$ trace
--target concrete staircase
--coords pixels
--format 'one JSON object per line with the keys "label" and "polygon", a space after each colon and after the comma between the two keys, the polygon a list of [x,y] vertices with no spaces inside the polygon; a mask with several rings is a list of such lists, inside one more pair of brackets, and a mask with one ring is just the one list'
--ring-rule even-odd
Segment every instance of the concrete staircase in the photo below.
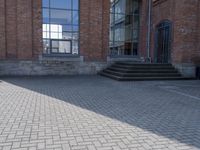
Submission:
{"label": "concrete staircase", "polygon": [[173,64],[155,64],[145,63],[127,62],[117,62],[111,66],[100,72],[100,75],[108,77],[113,79],[122,81],[137,80],[176,80],[187,79],[183,77],[182,77],[180,73],[171,65]]}

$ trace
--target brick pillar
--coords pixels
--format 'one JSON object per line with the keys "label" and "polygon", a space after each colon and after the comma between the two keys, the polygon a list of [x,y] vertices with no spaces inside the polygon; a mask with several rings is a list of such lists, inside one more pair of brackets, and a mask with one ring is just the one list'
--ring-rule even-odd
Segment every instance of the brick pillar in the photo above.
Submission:
{"label": "brick pillar", "polygon": [[146,0],[141,0],[140,7],[140,26],[139,41],[139,46],[138,55],[142,57],[146,58],[147,54],[147,29],[148,25],[147,27],[148,23],[147,25],[148,17],[148,1]]}
{"label": "brick pillar", "polygon": [[42,1],[40,0],[0,0],[0,54],[0,58],[11,59],[29,59],[38,58],[38,55],[42,53],[42,13],[41,6]]}
{"label": "brick pillar", "polygon": [[198,5],[199,7],[199,1],[197,0],[176,0],[175,10],[174,25],[174,44],[173,42],[174,48],[173,46],[172,60],[173,64],[177,67],[184,76],[189,77],[194,77],[195,75],[195,59],[199,59],[200,57],[198,46],[199,41],[198,40],[198,33],[199,29],[198,28],[199,10]]}
{"label": "brick pillar", "polygon": [[173,51],[172,58],[173,63],[187,63],[192,64],[193,62],[193,58],[196,54],[197,48],[197,43],[198,43],[197,39],[198,27],[197,29],[198,15],[198,5],[199,1],[197,0],[176,0],[175,13],[174,32],[174,47]]}
{"label": "brick pillar", "polygon": [[109,53],[109,38],[110,22],[110,2],[107,1],[109,0],[103,0],[103,24],[102,22],[103,26],[103,32],[102,30],[103,37],[102,35],[103,40],[102,38],[103,41],[102,46],[103,44],[102,49],[102,58],[106,59]]}
{"label": "brick pillar", "polygon": [[196,43],[198,44],[197,47],[197,48],[194,54],[194,59],[193,57],[194,62],[198,64],[200,67],[200,1],[198,1],[198,19],[197,34],[197,39]]}
{"label": "brick pillar", "polygon": [[89,7],[90,5],[89,23],[89,60],[93,61],[94,60],[101,59],[102,45],[102,39],[103,41],[102,35],[103,27],[102,22],[103,24],[102,5],[102,0],[90,0]]}
{"label": "brick pillar", "polygon": [[38,58],[38,56],[42,54],[43,47],[42,36],[42,1],[40,0],[32,0],[32,3],[33,7],[32,5],[33,12],[32,10],[33,18],[32,22],[33,24],[33,32],[32,37],[33,35],[32,39],[33,45],[33,56],[34,58]]}
{"label": "brick pillar", "polygon": [[107,0],[81,0],[80,3],[80,54],[84,57],[86,61],[100,61],[105,60],[106,55],[106,51],[108,50],[109,24],[108,25],[109,19],[109,6],[110,2]]}
{"label": "brick pillar", "polygon": [[8,0],[4,1],[6,2],[6,45],[7,57],[5,58],[12,59],[17,58],[17,0]]}
{"label": "brick pillar", "polygon": [[17,50],[17,55],[19,59],[27,59],[32,58],[32,22],[32,0],[17,0],[17,46],[18,52]]}
{"label": "brick pillar", "polygon": [[90,3],[90,0],[81,0],[80,3],[80,48],[79,46],[80,51],[80,55],[83,56],[84,56],[85,59],[88,59],[89,51],[88,53],[89,37],[89,15],[90,11],[89,8],[90,8],[88,4]]}
{"label": "brick pillar", "polygon": [[0,0],[0,59],[4,59],[6,55],[6,48],[5,33],[5,0]]}

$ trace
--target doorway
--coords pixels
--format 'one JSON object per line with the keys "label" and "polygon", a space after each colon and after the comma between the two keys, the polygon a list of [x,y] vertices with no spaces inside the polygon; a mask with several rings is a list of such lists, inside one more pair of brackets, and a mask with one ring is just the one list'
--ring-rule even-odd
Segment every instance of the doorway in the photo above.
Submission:
{"label": "doorway", "polygon": [[156,54],[155,58],[156,63],[170,63],[171,59],[171,36],[172,24],[171,22],[167,20],[168,21],[163,21],[159,24],[157,25],[156,30],[156,43],[155,41],[156,45],[155,44],[156,48],[155,54]]}

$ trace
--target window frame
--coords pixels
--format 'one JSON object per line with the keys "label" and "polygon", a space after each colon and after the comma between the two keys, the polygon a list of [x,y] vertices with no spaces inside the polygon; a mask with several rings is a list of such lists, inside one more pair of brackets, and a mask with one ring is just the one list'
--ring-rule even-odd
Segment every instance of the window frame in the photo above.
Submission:
{"label": "window frame", "polygon": [[[72,40],[60,39],[50,39],[50,53],[53,54],[72,54]],[[65,42],[70,42],[70,53],[65,53],[53,52],[52,49],[53,51],[52,46],[52,42],[54,41],[63,42],[67,41]]]}
{"label": "window frame", "polygon": [[[136,13],[133,10],[126,14],[126,7],[125,9],[125,13],[116,13],[115,11],[116,7],[115,7],[118,2],[122,0],[111,0],[110,3],[111,3],[110,8],[110,19],[111,17],[110,24],[110,30],[109,35],[110,33],[109,40],[109,56],[112,57],[134,57],[139,55],[140,33],[141,28],[140,25],[141,9],[141,5],[140,1],[137,1],[138,5],[137,7],[138,9],[138,13]],[[132,31],[130,37],[130,39],[128,34],[126,34],[126,27],[129,27],[127,26],[126,26],[128,22],[125,21],[129,20],[129,22],[131,22],[130,20],[126,18],[128,16],[129,18],[138,16],[138,21],[135,27],[132,26],[135,22],[131,23],[131,29],[130,30]],[[115,30],[118,26],[120,23],[123,27],[124,25],[124,39],[125,40],[119,41],[115,40],[116,36],[116,30]],[[130,40],[131,42],[131,54],[126,54],[126,50],[125,48],[126,46],[129,42]],[[113,51],[118,51],[117,49],[119,49],[119,52],[117,54],[113,54],[112,50]],[[117,18],[115,17],[119,15],[124,15],[125,17]],[[121,43],[122,43],[123,41],[124,45],[119,46],[120,41]],[[137,50],[133,50],[135,49],[135,45],[137,45]],[[124,49],[121,50],[122,47],[124,47]],[[127,0],[123,0],[121,1],[125,1]],[[138,36],[137,37],[137,38],[134,37]],[[125,39],[127,38],[128,40]],[[112,35],[111,33],[112,31]]]}
{"label": "window frame", "polygon": [[[43,1],[42,4],[42,13],[44,9],[48,10],[48,14],[49,18],[48,17],[48,22],[44,22],[43,13],[42,14],[42,25],[44,24],[48,24],[49,26],[49,31],[44,31],[42,28],[42,34],[45,32],[49,33],[49,38],[43,38],[42,36],[43,44],[43,51],[42,55],[45,56],[62,56],[67,57],[65,56],[75,57],[79,57],[80,55],[80,0],[77,0],[78,4],[78,9],[74,9],[73,2],[73,0],[71,0],[71,9],[55,8],[51,8],[51,0],[48,0],[49,7],[43,6]],[[57,24],[56,23],[51,23],[51,10],[61,10],[70,11],[71,13],[71,23],[69,24],[58,24],[56,25],[58,25],[71,26],[71,30],[66,32],[72,33],[70,39],[59,39],[51,38],[51,33],[53,33],[54,33],[53,31],[51,32],[51,29],[50,24],[55,25]],[[52,41],[70,41],[70,53],[58,53],[52,52]],[[77,42],[77,47],[78,50],[73,53],[73,42]],[[48,47],[46,52],[45,53],[44,41],[49,41],[49,47]],[[78,14],[78,21],[73,21],[74,19],[74,12]],[[78,34],[77,39],[74,39],[74,34]],[[74,22],[77,22],[77,24],[74,24]]]}

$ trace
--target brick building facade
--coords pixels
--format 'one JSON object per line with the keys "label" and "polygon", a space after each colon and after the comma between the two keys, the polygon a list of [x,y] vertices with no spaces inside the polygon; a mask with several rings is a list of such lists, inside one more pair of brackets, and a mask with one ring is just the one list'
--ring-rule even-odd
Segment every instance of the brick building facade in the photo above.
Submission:
{"label": "brick building facade", "polygon": [[[62,40],[58,37],[53,40],[49,38],[49,32],[45,37],[51,42],[47,48],[49,53],[44,52],[44,23],[47,29],[53,27],[44,22],[44,9],[50,10],[51,15],[54,26],[58,22],[70,21],[52,16],[56,16],[60,17],[59,11],[68,12],[71,8],[63,9],[45,8],[42,0],[0,0],[0,75],[45,75],[86,74],[94,74],[114,61],[119,61],[140,59],[144,61],[149,57],[148,60],[152,62],[157,62],[160,60],[166,59],[168,63],[174,64],[184,75],[189,76],[194,75],[195,65],[199,63],[200,55],[200,1],[196,0],[154,0],[150,6],[148,0],[138,0],[139,7],[136,7],[132,16],[136,19],[139,14],[139,27],[135,28],[137,23],[130,18],[130,14],[127,20],[127,10],[124,10],[124,24],[127,29],[129,24],[133,26],[130,31],[134,31],[134,34],[129,34],[132,38],[131,42],[126,42],[126,38],[129,36],[126,32],[124,39],[123,47],[118,45],[123,42],[116,41],[115,37],[119,36],[118,31],[122,32],[123,29],[118,30],[117,23],[110,27],[112,17],[110,17],[112,13],[111,7],[115,8],[114,17],[123,18],[121,12],[116,15],[117,10],[122,11],[118,7],[118,1],[110,3],[110,0],[79,0],[78,5],[78,24],[70,23],[74,29],[77,25],[77,31],[67,31],[65,36]],[[169,46],[163,46],[163,43],[159,44],[159,38],[163,33],[167,36],[162,40],[168,40]],[[113,43],[109,37],[109,32],[113,26],[115,35],[114,42],[115,44],[111,46]],[[78,45],[74,46],[74,38],[68,37],[69,33],[73,35],[77,32],[77,39]],[[128,3],[123,4],[125,8],[129,5],[133,3],[133,8],[137,1],[126,0]],[[149,22],[150,36],[149,40],[150,48],[148,53],[148,20]],[[58,34],[64,37],[64,24]],[[58,43],[59,46],[55,48],[56,54],[52,47],[53,43]],[[68,54],[67,48],[62,49],[63,45],[67,47],[73,47]],[[138,31],[138,40],[134,41],[134,37],[137,33]],[[113,50],[116,56],[110,55]],[[170,24],[169,29],[165,21]],[[159,51],[161,44],[163,51]],[[56,34],[50,33],[51,37]],[[72,8],[72,14],[75,12]],[[133,49],[138,52],[132,52]],[[76,52],[72,51],[77,48]],[[130,51],[125,49],[132,49]],[[162,55],[169,55],[165,57]]]}

